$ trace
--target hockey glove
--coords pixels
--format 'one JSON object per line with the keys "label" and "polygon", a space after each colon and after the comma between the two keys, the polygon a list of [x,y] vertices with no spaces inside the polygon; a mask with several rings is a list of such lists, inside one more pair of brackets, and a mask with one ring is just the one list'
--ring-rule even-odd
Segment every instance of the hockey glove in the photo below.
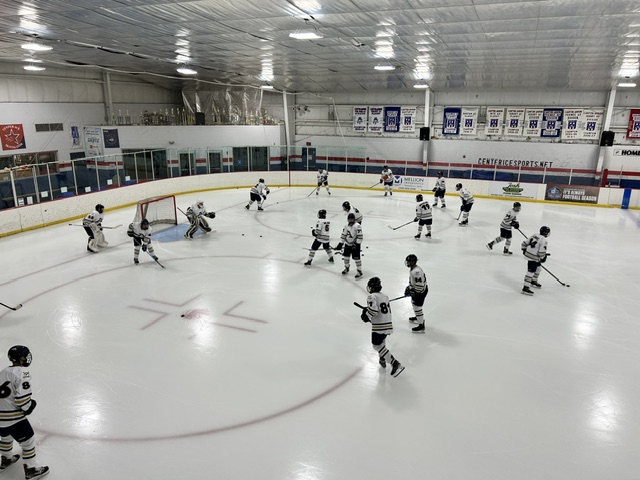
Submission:
{"label": "hockey glove", "polygon": [[432,192],[436,192],[437,188],[435,186],[432,190]]}
{"label": "hockey glove", "polygon": [[411,296],[412,292],[412,290],[411,286],[407,286],[405,289],[404,296],[406,297]]}
{"label": "hockey glove", "polygon": [[31,414],[35,408],[36,408],[37,404],[35,400],[31,399],[31,402],[29,408],[25,411],[24,412],[27,416]]}
{"label": "hockey glove", "polygon": [[460,209],[461,212],[464,211],[464,205],[462,205],[461,204]]}
{"label": "hockey glove", "polygon": [[206,214],[207,217],[212,219],[215,218],[215,214],[214,212],[210,212]]}
{"label": "hockey glove", "polygon": [[416,222],[419,220],[418,217],[415,217],[413,221]]}
{"label": "hockey glove", "polygon": [[360,317],[363,322],[368,323],[370,322],[370,320],[367,314],[365,309],[363,309]]}
{"label": "hockey glove", "polygon": [[312,226],[312,236],[317,237],[317,234],[314,228]]}
{"label": "hockey glove", "polygon": [[262,196],[263,200],[266,200],[267,198],[266,194],[263,194]]}
{"label": "hockey glove", "polygon": [[267,195],[270,194],[270,190],[268,188],[265,190]]}
{"label": "hockey glove", "polygon": [[519,229],[519,222],[515,221],[512,221],[511,226],[515,229]]}
{"label": "hockey glove", "polygon": [[383,183],[383,179],[381,178],[379,181],[379,183]]}
{"label": "hockey glove", "polygon": [[333,249],[337,251],[342,251],[343,245],[343,243],[341,242]]}
{"label": "hockey glove", "polygon": [[143,244],[141,248],[143,252],[146,252],[147,250],[147,244]]}
{"label": "hockey glove", "polygon": [[135,236],[133,232],[134,231],[129,231],[131,230],[127,231],[127,236],[131,237],[132,239]]}
{"label": "hockey glove", "polygon": [[547,255],[546,255],[540,259],[540,262],[541,264],[546,262],[547,258]]}

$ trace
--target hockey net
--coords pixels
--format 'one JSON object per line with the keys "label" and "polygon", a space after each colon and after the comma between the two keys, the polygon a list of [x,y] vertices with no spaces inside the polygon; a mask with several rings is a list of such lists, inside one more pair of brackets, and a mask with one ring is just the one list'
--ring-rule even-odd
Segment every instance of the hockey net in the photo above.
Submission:
{"label": "hockey net", "polygon": [[158,196],[145,199],[139,201],[136,208],[136,212],[134,222],[139,222],[146,218],[149,221],[151,225],[162,223],[177,224],[177,220],[175,196],[171,195],[166,196]]}

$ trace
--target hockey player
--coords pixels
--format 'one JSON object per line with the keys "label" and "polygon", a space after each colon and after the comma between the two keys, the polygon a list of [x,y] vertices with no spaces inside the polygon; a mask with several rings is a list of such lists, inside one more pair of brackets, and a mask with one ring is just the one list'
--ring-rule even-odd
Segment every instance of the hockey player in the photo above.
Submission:
{"label": "hockey player", "polygon": [[521,209],[521,204],[518,202],[514,202],[512,208],[506,214],[500,225],[500,235],[486,245],[489,250],[491,250],[495,244],[500,243],[503,239],[506,241],[503,250],[503,254],[507,255],[511,255],[512,253],[509,249],[512,237],[512,228],[519,229],[519,223],[516,218]]}
{"label": "hockey player", "polygon": [[380,183],[384,184],[385,195],[386,197],[388,192],[392,196],[393,183],[394,179],[392,171],[389,167],[385,165],[381,173]]}
{"label": "hockey player", "polygon": [[311,268],[311,264],[317,250],[322,245],[328,256],[330,263],[334,263],[333,254],[329,243],[330,239],[330,221],[326,220],[327,211],[323,209],[320,209],[317,214],[318,220],[314,229],[312,226],[312,235],[315,237],[309,253],[308,261],[304,265]]}
{"label": "hockey player", "polygon": [[412,333],[425,333],[425,321],[422,308],[426,297],[428,293],[428,288],[426,276],[423,270],[417,264],[418,259],[416,255],[410,253],[405,260],[405,265],[410,269],[409,280],[409,284],[405,289],[405,296],[410,296],[415,316],[409,318],[410,323],[417,323],[416,327],[412,328]]}
{"label": "hockey player", "polygon": [[528,261],[527,266],[527,272],[524,279],[524,284],[521,293],[527,295],[533,295],[532,287],[541,288],[541,284],[537,282],[541,269],[541,264],[545,262],[547,257],[547,238],[550,234],[550,228],[546,226],[542,226],[539,231],[539,234],[535,234],[522,242],[521,247],[522,252]]}
{"label": "hockey player", "polygon": [[98,247],[104,247],[108,246],[108,242],[106,240],[102,231],[102,222],[104,218],[104,206],[101,204],[97,204],[94,211],[93,211],[84,218],[82,222],[84,228],[88,236],[87,250],[93,253],[97,253],[99,251]]}
{"label": "hockey player", "polygon": [[356,217],[352,212],[347,215],[348,223],[343,229],[341,236],[340,242],[335,248],[335,250],[342,250],[344,245],[344,250],[342,254],[345,268],[342,272],[343,275],[348,274],[350,267],[350,257],[353,257],[356,264],[357,271],[355,277],[357,280],[363,276],[361,258],[361,246],[363,239],[363,233],[360,224],[356,224]]}
{"label": "hockey player", "polygon": [[320,194],[319,193],[320,188],[324,185],[328,194],[331,195],[328,182],[328,172],[322,168],[321,167],[318,169],[317,178],[317,184],[316,195]]}
{"label": "hockey player", "polygon": [[155,255],[153,247],[151,244],[151,235],[152,231],[148,219],[144,219],[140,222],[134,222],[130,224],[127,233],[129,237],[133,238],[134,250],[134,262],[137,266],[139,263],[139,254],[140,250],[148,252],[156,262],[159,258]]}
{"label": "hockey player", "polygon": [[32,360],[32,354],[27,346],[17,345],[9,348],[8,355],[12,365],[0,371],[0,451],[1,457],[0,474],[21,457],[17,454],[12,455],[13,441],[17,441],[22,448],[23,466],[26,480],[31,480],[43,477],[49,473],[49,466],[37,466],[36,459],[36,451],[34,431],[27,417],[36,407],[36,401],[32,399],[31,378],[28,368]]}
{"label": "hockey player", "polygon": [[269,188],[265,184],[264,178],[260,178],[258,183],[250,189],[250,201],[245,207],[248,211],[254,202],[258,202],[258,210],[261,211],[263,210],[262,205],[264,200],[266,200],[267,196],[270,192]]}
{"label": "hockey player", "polygon": [[342,203],[343,211],[348,214],[346,215],[352,214],[355,216],[356,222],[360,224],[361,225],[363,220],[363,216],[359,211],[357,208],[351,206],[349,202],[347,201],[346,201]]}
{"label": "hockey player", "polygon": [[437,207],[439,198],[441,201],[441,208],[446,208],[445,201],[445,196],[446,190],[445,179],[443,176],[443,172],[439,171],[437,174],[437,178],[435,187],[433,188],[434,196],[434,201],[433,208]]}
{"label": "hockey player", "polygon": [[391,307],[388,296],[381,292],[382,288],[380,277],[373,277],[368,280],[367,289],[369,294],[367,298],[367,308],[363,309],[361,315],[361,319],[365,322],[370,322],[372,326],[372,332],[371,339],[373,347],[378,353],[380,366],[386,369],[387,361],[391,363],[391,375],[396,378],[405,368],[390,352],[386,345],[386,337],[393,333],[393,329]]}
{"label": "hockey player", "polygon": [[469,212],[470,212],[474,202],[474,198],[470,192],[465,188],[461,185],[463,184],[459,183],[456,185],[456,189],[461,197],[462,203],[460,210],[462,212],[462,221],[458,224],[461,226],[467,226],[468,222]]}
{"label": "hockey player", "polygon": [[197,202],[187,209],[186,215],[191,225],[185,234],[183,238],[193,239],[193,236],[199,228],[206,233],[211,232],[211,229],[208,223],[204,217],[207,217],[211,219],[215,218],[215,212],[207,212],[202,200],[198,200]]}
{"label": "hockey player", "polygon": [[428,202],[423,200],[423,195],[419,193],[416,197],[417,206],[416,204],[416,217],[414,218],[414,222],[419,222],[418,227],[418,232],[415,236],[416,239],[420,239],[423,227],[425,224],[427,227],[427,234],[424,236],[427,238],[431,238],[432,215],[432,211],[431,207]]}

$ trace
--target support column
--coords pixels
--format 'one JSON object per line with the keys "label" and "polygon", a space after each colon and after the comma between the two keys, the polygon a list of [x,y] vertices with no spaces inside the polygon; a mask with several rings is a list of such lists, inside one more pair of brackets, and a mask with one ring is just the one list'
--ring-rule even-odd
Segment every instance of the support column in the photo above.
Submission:
{"label": "support column", "polygon": [[107,71],[103,71],[103,93],[104,97],[105,109],[106,123],[109,125],[113,125],[113,108],[111,87],[110,80],[110,73]]}
{"label": "support column", "polygon": [[600,146],[596,168],[595,185],[606,186],[601,184],[602,183],[606,182],[606,176],[603,177],[604,170],[611,156],[613,148],[612,147],[613,141],[611,138],[611,142],[606,141],[608,138],[613,112],[615,102],[616,88],[614,87],[610,90],[607,102],[605,114],[603,121],[603,129],[601,136]]}
{"label": "support column", "polygon": [[429,134],[426,141],[423,142],[423,155],[422,164],[423,162],[424,175],[426,176],[428,168],[428,155],[429,145],[431,134],[431,126],[430,105],[431,99],[430,101],[431,93],[430,88],[425,89],[425,107],[424,122],[424,126],[429,129]]}

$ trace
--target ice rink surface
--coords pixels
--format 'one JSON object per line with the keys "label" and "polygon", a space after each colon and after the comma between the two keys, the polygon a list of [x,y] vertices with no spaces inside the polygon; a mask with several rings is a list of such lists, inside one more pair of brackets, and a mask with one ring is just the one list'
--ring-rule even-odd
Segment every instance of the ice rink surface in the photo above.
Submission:
{"label": "ice rink surface", "polygon": [[[179,213],[180,226],[154,228],[154,246],[165,271],[141,251],[141,265],[133,265],[133,244],[125,234],[135,208],[106,211],[103,226],[124,226],[104,233],[111,245],[97,254],[87,253],[85,230],[64,224],[0,239],[2,255],[0,302],[25,307],[0,313],[1,350],[23,343],[33,351],[32,378],[37,408],[30,418],[37,433],[39,463],[50,465],[52,479],[386,480],[434,479],[463,480],[637,479],[640,471],[640,297],[637,283],[640,224],[638,211],[525,202],[517,220],[528,236],[544,225],[550,226],[548,269],[571,287],[564,287],[543,271],[534,297],[520,295],[527,264],[518,247],[523,237],[515,231],[512,256],[502,255],[503,242],[490,251],[484,246],[499,233],[499,224],[513,201],[476,199],[467,228],[457,226],[460,198],[447,195],[447,208],[434,211],[433,239],[415,240],[416,223],[394,231],[388,228],[413,220],[416,195],[402,192],[385,198],[379,189],[361,190],[337,189],[306,197],[311,188],[272,188],[263,212],[245,210],[249,189],[216,191],[175,197],[182,211],[198,199],[218,215],[210,223],[216,232],[185,241],[186,218]],[[409,299],[392,302],[395,331],[386,344],[407,369],[396,379],[380,368],[370,342],[370,325],[362,323],[353,302],[365,303],[367,279],[378,275],[389,298],[402,295],[409,279],[404,257],[414,252],[428,277],[429,293],[425,306],[427,334],[411,334]],[[342,260],[330,265],[323,250],[317,253],[311,269],[304,268],[318,209],[325,208],[331,221],[331,245],[335,245],[346,221],[340,205],[347,200],[364,214],[363,280],[356,281],[353,260],[349,276],[341,276]],[[23,478],[21,466],[14,466],[2,475],[7,480]]]}

